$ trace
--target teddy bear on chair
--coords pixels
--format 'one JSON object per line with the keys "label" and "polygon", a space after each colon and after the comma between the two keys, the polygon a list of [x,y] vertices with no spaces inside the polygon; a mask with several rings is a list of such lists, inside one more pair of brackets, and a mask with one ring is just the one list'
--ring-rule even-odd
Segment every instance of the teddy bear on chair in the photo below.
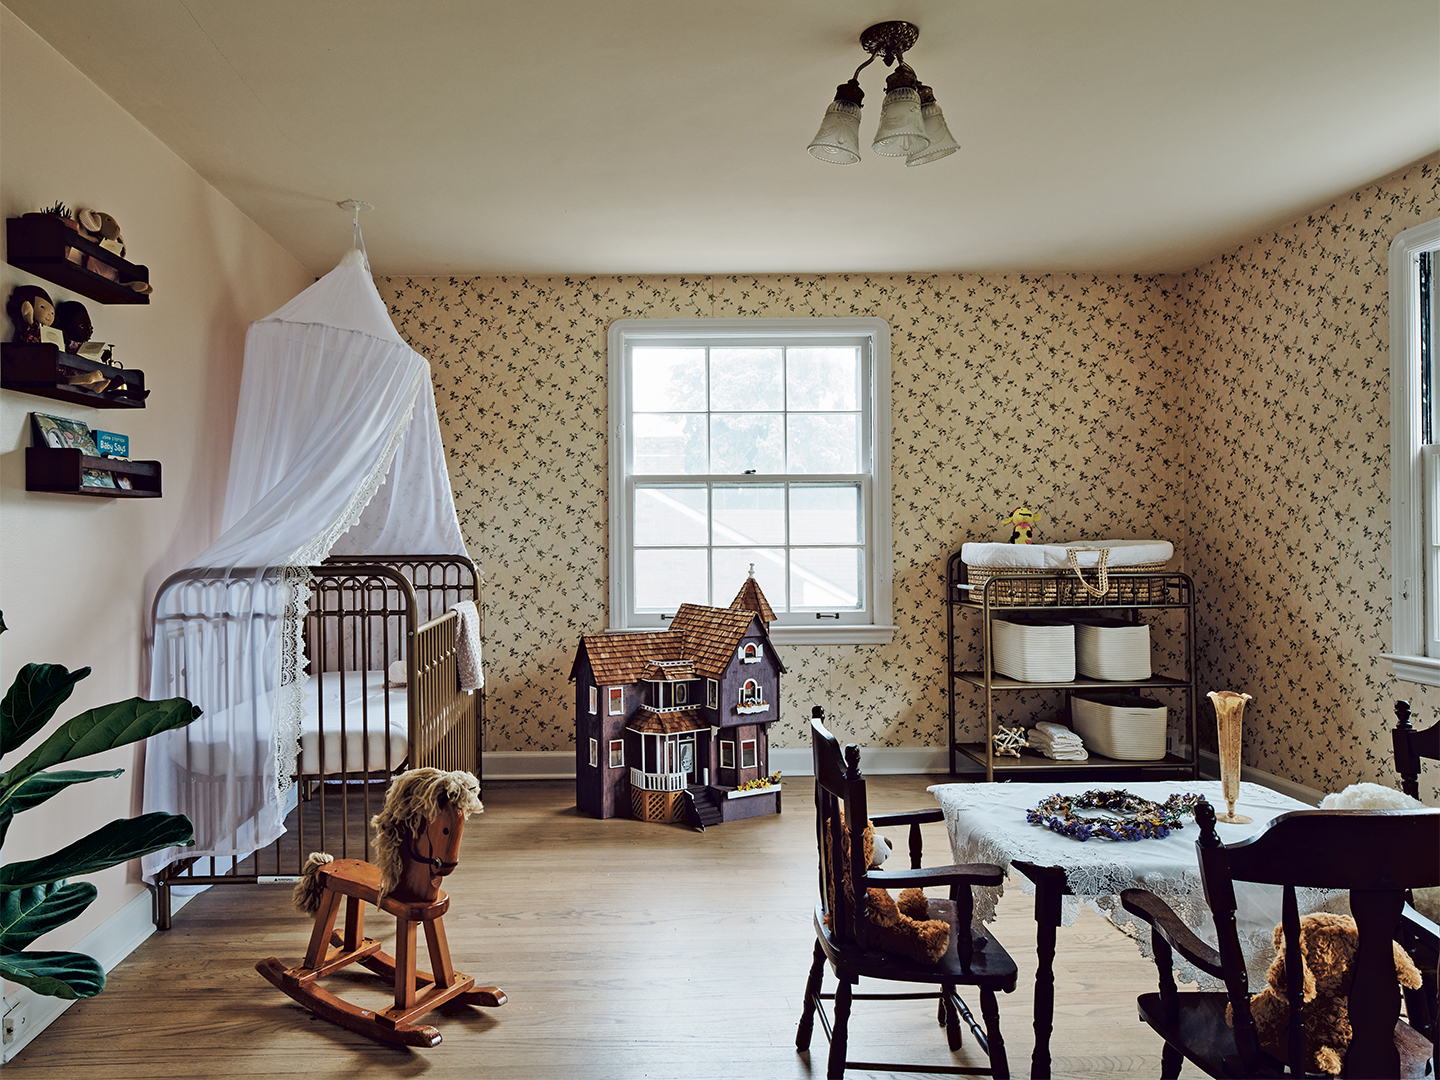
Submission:
{"label": "teddy bear on chair", "polygon": [[[901,891],[898,903],[886,889],[871,887],[866,890],[865,920],[868,925],[870,942],[883,950],[905,956],[922,963],[934,964],[946,953],[949,943],[950,925],[943,920],[930,918],[928,901],[922,889],[910,888]],[[889,841],[876,835],[872,824],[868,820],[862,837],[867,869],[879,869],[892,850]],[[840,876],[847,897],[854,898],[847,862],[842,859]],[[849,822],[842,822],[842,844],[846,849],[849,844]],[[826,924],[833,931],[833,914],[826,913]]]}
{"label": "teddy bear on chair", "polygon": [[[1353,917],[1314,912],[1300,919],[1305,1036],[1305,1070],[1339,1074],[1353,1034],[1348,1007],[1353,962],[1358,942],[1358,931]],[[1268,970],[1266,988],[1251,998],[1250,1004],[1261,1048],[1279,1060],[1288,1063],[1287,1049],[1289,1013],[1282,927],[1276,926],[1273,938],[1277,956]],[[1415,990],[1422,984],[1419,970],[1397,943],[1393,953],[1399,984]]]}

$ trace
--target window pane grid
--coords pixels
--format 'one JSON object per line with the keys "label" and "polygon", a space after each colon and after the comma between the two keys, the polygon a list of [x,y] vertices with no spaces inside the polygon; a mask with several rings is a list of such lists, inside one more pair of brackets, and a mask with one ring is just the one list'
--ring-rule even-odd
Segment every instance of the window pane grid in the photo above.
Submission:
{"label": "window pane grid", "polygon": [[[695,534],[686,527],[660,530],[637,519],[632,526],[634,581],[652,583],[635,589],[636,612],[672,612],[682,601],[722,606],[729,603],[751,565],[776,614],[831,609],[857,611],[863,607],[864,522],[869,495],[865,477],[829,477],[817,482],[727,477],[669,478],[632,482],[630,504],[639,510],[655,504],[693,522],[703,482],[708,533]],[[726,511],[716,512],[717,491],[724,501],[734,501],[736,496],[754,495],[757,503],[773,501],[779,518],[768,525],[780,531],[770,536],[755,528],[749,533],[721,520]],[[808,511],[796,519],[797,502]],[[678,546],[673,536],[682,534],[686,541]],[[849,526],[848,535],[839,531],[839,522]],[[823,503],[831,502],[828,520]]]}
{"label": "window pane grid", "polygon": [[[728,605],[751,569],[783,627],[821,631],[848,625],[878,628],[888,622],[871,608],[878,599],[889,614],[889,574],[871,579],[871,542],[888,542],[888,526],[873,498],[889,501],[888,446],[875,447],[876,405],[888,404],[888,334],[880,320],[858,319],[842,330],[785,327],[757,335],[737,321],[684,320],[669,334],[641,322],[616,324],[611,333],[612,605],[618,627],[664,627],[681,602]],[[884,463],[884,479],[871,474]]]}

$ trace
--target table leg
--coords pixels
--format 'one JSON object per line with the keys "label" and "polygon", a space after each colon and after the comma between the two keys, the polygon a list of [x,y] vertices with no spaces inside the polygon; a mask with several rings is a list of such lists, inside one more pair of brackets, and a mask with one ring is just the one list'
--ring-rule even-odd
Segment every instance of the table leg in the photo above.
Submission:
{"label": "table leg", "polygon": [[1039,867],[1027,864],[1021,869],[1036,885],[1035,918],[1037,925],[1037,964],[1033,1006],[1035,1045],[1032,1057],[1031,1078],[1049,1078],[1051,1074],[1050,1039],[1052,1033],[1055,994],[1053,964],[1056,948],[1057,930],[1061,922],[1061,898],[1066,889],[1063,871],[1052,867]]}

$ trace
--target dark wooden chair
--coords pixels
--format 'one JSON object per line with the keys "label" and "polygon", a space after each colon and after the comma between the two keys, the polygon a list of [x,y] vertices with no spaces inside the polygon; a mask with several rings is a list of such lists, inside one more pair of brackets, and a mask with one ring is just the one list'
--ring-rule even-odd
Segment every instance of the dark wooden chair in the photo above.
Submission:
{"label": "dark wooden chair", "polygon": [[[1213,1077],[1275,1077],[1293,1074],[1259,1047],[1236,925],[1234,881],[1283,885],[1282,915],[1289,1001],[1299,1001],[1301,972],[1296,886],[1349,890],[1351,913],[1358,925],[1359,941],[1348,1005],[1353,1032],[1342,1076],[1388,1078],[1433,1076],[1433,1044],[1399,1018],[1401,999],[1392,953],[1392,940],[1398,940],[1407,889],[1440,883],[1440,811],[1300,811],[1280,815],[1261,833],[1233,845],[1222,844],[1215,829],[1215,812],[1208,802],[1197,806],[1199,870],[1217,930],[1218,950],[1201,940],[1160,898],[1145,890],[1127,889],[1120,895],[1124,908],[1150,925],[1160,989],[1139,998],[1140,1017],[1164,1039],[1161,1078],[1178,1078],[1183,1057]],[[1172,948],[1201,970],[1225,982],[1224,992],[1178,992],[1172,970]],[[1304,1006],[1291,1009],[1286,1045],[1290,1061],[1302,1061]],[[1233,1009],[1233,1027],[1227,1024],[1226,1005]]]}
{"label": "dark wooden chair", "polygon": [[[1417,991],[1407,989],[1405,993],[1406,1007],[1411,1024],[1434,1042],[1440,1029],[1440,978],[1436,975],[1440,964],[1440,950],[1435,942],[1440,928],[1416,930],[1413,920],[1404,924],[1402,943],[1414,958],[1422,973],[1424,985]],[[1440,721],[1421,731],[1411,725],[1411,709],[1408,701],[1400,700],[1395,703],[1397,724],[1392,733],[1395,768],[1401,779],[1402,791],[1413,798],[1419,798],[1419,778],[1424,759],[1440,760]]]}
{"label": "dark wooden chair", "polygon": [[[813,709],[812,728],[820,898],[814,913],[816,944],[796,1040],[797,1050],[808,1051],[816,1012],[830,1041],[827,1078],[841,1080],[846,1068],[880,1071],[920,1071],[939,1074],[985,1074],[987,1070],[975,1067],[891,1065],[846,1060],[851,1002],[858,999],[938,999],[937,1016],[953,1052],[960,1049],[962,1017],[989,1058],[991,1075],[1010,1076],[999,1025],[996,991],[1013,992],[1018,977],[1015,963],[998,942],[981,927],[972,927],[972,885],[999,885],[1004,873],[995,864],[951,865],[922,870],[921,823],[944,821],[940,808],[909,813],[869,815],[858,747],[849,744],[844,751],[823,725],[823,709]],[[952,927],[947,951],[937,963],[927,964],[878,949],[868,941],[864,890],[874,887],[892,889],[948,885],[949,899],[929,899],[929,919],[944,919]],[[908,825],[911,870],[868,870],[863,847],[863,824],[870,819],[876,827]],[[855,993],[860,978],[933,986],[925,992]],[[956,992],[961,984],[979,989],[984,1031]],[[839,982],[835,993],[821,993],[827,961]],[[854,898],[845,896],[842,863],[847,863]],[[834,1002],[833,1025],[823,1001]],[[842,818],[856,826],[843,833]]]}

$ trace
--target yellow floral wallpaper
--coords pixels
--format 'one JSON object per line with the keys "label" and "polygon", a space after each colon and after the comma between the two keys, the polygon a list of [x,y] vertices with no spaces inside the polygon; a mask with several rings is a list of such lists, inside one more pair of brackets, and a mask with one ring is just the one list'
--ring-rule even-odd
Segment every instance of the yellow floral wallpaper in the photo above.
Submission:
{"label": "yellow floral wallpaper", "polygon": [[[845,737],[870,746],[943,746],[946,738],[942,580],[946,557],[966,540],[1008,538],[999,522],[1019,500],[1039,508],[1038,540],[1154,536],[1171,540],[1198,585],[1200,684],[1254,693],[1246,762],[1317,787],[1380,777],[1395,684],[1376,655],[1388,647],[1388,428],[1385,258],[1391,236],[1437,212],[1434,167],[1419,165],[1188,274],[1176,276],[933,274],[392,278],[377,281],[401,333],[430,360],[460,519],[484,578],[489,750],[571,750],[573,731],[568,673],[579,636],[605,628],[607,593],[606,328],[617,318],[881,316],[892,326],[892,461],[896,638],[888,646],[786,647],[781,717],[771,730],[771,746],[806,746],[809,708],[819,702]],[[984,730],[980,699],[972,697],[966,731]],[[979,628],[961,624],[961,649],[969,649]],[[1009,698],[1007,710],[1047,706]]]}

